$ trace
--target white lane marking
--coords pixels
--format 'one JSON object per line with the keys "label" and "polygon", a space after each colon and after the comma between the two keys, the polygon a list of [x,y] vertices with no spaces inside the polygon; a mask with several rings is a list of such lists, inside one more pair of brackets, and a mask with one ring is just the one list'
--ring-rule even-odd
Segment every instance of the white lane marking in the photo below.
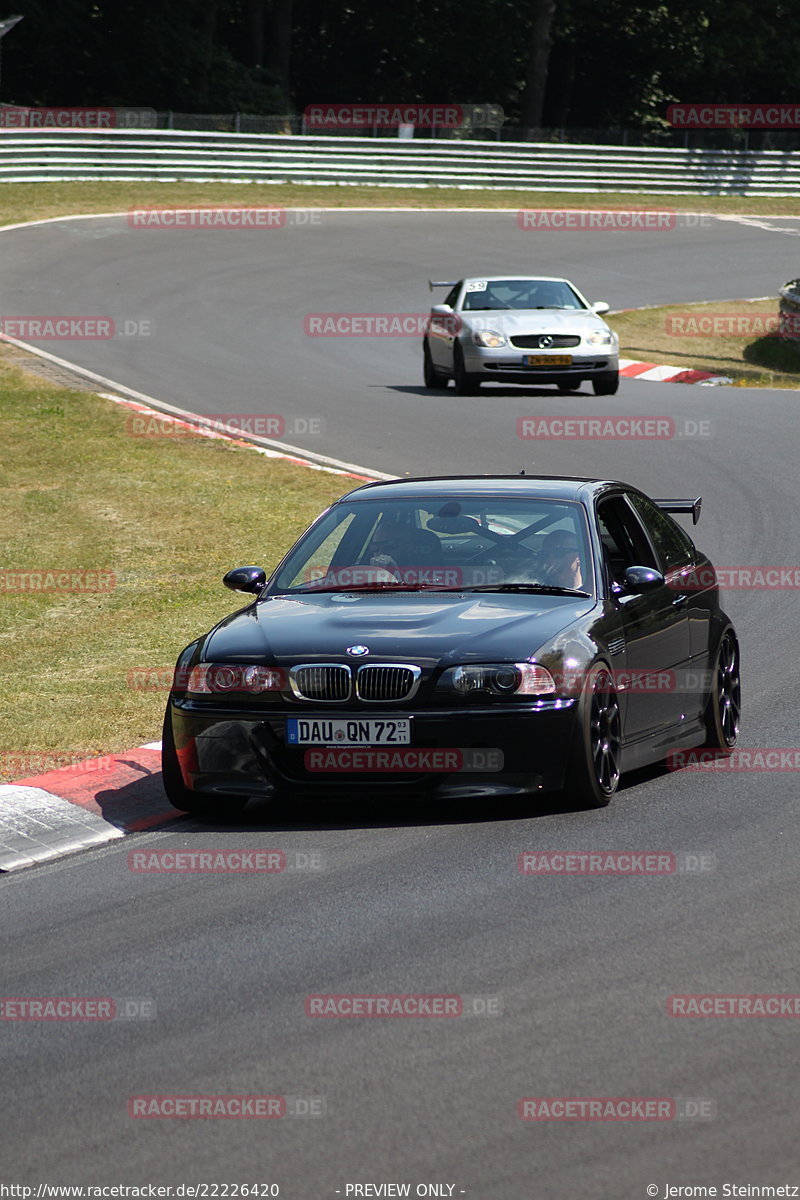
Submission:
{"label": "white lane marking", "polygon": [[[135,390],[65,359],[56,356],[33,345],[4,334],[0,334],[0,341],[4,341],[30,353],[74,372],[94,382],[115,390],[154,409],[174,415],[190,423],[202,420],[202,416]],[[323,469],[332,469],[350,474],[357,474],[369,479],[386,480],[395,479],[395,475],[377,472],[369,468],[312,452],[300,447],[256,435],[238,434],[240,439],[287,454]]]}
{"label": "white lane marking", "polygon": [[73,851],[126,836],[124,831],[109,823],[94,813],[44,789],[14,784],[0,784],[0,871],[9,871],[51,859]]}
{"label": "white lane marking", "polygon": [[773,232],[790,236],[800,236],[800,228],[782,228],[771,223],[774,220],[800,220],[800,217],[785,215],[777,215],[773,217],[752,215],[753,216],[725,214],[717,218],[723,221],[728,221],[769,232]]}
{"label": "white lane marking", "polygon": [[138,747],[138,749],[149,749],[154,750],[161,751],[162,747],[162,743],[161,740],[150,742]]}
{"label": "white lane marking", "polygon": [[[329,214],[342,213],[377,213],[381,214],[404,213],[440,214],[445,215],[474,213],[516,215],[520,210],[520,206],[507,208],[462,206],[444,207],[404,206],[341,206],[331,207],[315,205],[281,205],[279,200],[265,204],[219,203],[210,202],[185,208],[168,205],[153,205],[148,207],[167,209],[171,212],[187,212],[201,209],[243,207],[285,207],[287,212],[313,210]],[[68,221],[78,221],[98,219],[127,218],[136,205],[129,209],[115,212],[71,214],[39,219],[0,226],[0,233],[15,230]],[[793,214],[735,214],[676,209],[675,216],[707,216],[715,219],[746,222],[764,220],[800,220],[800,216]],[[648,200],[654,198],[648,193],[623,193],[617,195],[645,196]],[[672,196],[666,194],[657,198],[670,200]],[[548,192],[539,193],[547,198]]]}

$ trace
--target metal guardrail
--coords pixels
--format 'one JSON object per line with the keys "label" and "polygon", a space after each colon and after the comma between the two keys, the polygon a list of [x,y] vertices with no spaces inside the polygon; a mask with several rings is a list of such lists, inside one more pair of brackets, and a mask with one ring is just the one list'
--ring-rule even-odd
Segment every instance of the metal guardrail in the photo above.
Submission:
{"label": "metal guardrail", "polygon": [[503,189],[585,193],[620,192],[659,194],[697,193],[715,195],[800,195],[800,152],[725,150],[487,141],[447,142],[436,140],[401,140],[166,130],[106,130],[102,131],[0,129],[0,182],[99,180],[209,181]]}

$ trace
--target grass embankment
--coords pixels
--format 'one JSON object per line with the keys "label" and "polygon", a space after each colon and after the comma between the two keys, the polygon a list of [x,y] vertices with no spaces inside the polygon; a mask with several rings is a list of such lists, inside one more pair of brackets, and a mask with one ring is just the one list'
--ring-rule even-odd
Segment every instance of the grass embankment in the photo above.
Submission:
{"label": "grass embankment", "polygon": [[389,188],[358,186],[325,186],[290,184],[225,183],[91,182],[78,181],[28,184],[0,183],[0,225],[80,213],[124,212],[133,207],[217,205],[283,205],[289,207],[344,207],[482,208],[653,209],[730,214],[800,215],[800,200],[794,197],[757,197],[607,193],[581,194],[516,190],[497,191],[450,188]]}
{"label": "grass embankment", "polygon": [[[0,779],[20,778],[19,756],[46,754],[48,767],[94,755],[123,751],[159,736],[167,692],[133,686],[127,673],[137,667],[171,667],[181,647],[246,600],[221,587],[220,578],[230,567],[250,563],[271,567],[315,515],[334,498],[357,484],[353,479],[307,469],[207,438],[140,438],[127,433],[130,410],[89,393],[61,388],[27,375],[9,363],[8,349],[0,346],[0,584],[3,618],[0,628],[0,705],[4,714],[0,736]],[[116,585],[110,592],[15,592],[13,573],[51,570],[112,572]]]}
{"label": "grass embankment", "polygon": [[[732,379],[737,386],[800,388],[800,352],[767,331],[777,324],[778,300],[737,301],[631,310],[608,317],[608,322],[620,336],[620,357],[649,362],[671,364],[690,369],[706,370]],[[738,329],[748,330],[742,337],[731,333]],[[712,322],[711,317],[724,319]]]}

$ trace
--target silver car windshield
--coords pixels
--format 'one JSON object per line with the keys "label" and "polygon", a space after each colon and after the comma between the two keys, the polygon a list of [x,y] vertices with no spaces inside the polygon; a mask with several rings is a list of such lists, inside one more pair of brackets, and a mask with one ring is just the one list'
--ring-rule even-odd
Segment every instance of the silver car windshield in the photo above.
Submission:
{"label": "silver car windshield", "polygon": [[565,281],[537,279],[479,280],[467,282],[461,311],[555,309],[586,310],[586,306],[569,285]]}
{"label": "silver car windshield", "polygon": [[529,590],[594,595],[594,577],[584,508],[576,502],[537,498],[437,497],[412,500],[361,500],[336,505],[313,526],[292,551],[269,588],[269,593],[369,590]]}

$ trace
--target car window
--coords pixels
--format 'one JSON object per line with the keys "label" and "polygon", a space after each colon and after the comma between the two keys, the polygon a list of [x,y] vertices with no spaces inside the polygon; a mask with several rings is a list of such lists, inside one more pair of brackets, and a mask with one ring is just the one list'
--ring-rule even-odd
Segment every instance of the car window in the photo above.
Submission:
{"label": "car window", "polygon": [[612,582],[622,585],[626,568],[636,565],[657,568],[657,563],[640,523],[621,495],[602,501],[598,507],[598,529],[603,546],[606,566]]}
{"label": "car window", "polygon": [[468,283],[462,308],[469,311],[506,310],[520,310],[545,308],[583,310],[585,307],[571,287],[565,281],[540,279],[494,280],[473,280]]}
{"label": "car window", "polygon": [[272,585],[275,590],[312,590],[319,587],[374,586],[396,582],[444,586],[482,586],[497,583],[530,583],[592,591],[595,585],[585,512],[578,503],[545,499],[491,499],[437,496],[431,499],[382,502],[366,500],[335,505],[302,540],[289,557]]}
{"label": "car window", "polygon": [[626,495],[644,523],[655,545],[661,561],[663,573],[690,565],[696,561],[697,553],[691,538],[672,520],[670,516],[648,498],[638,493],[631,492]]}
{"label": "car window", "polygon": [[459,281],[448,294],[444,301],[444,303],[452,308],[456,307],[457,302],[460,291],[462,285],[462,281]]}
{"label": "car window", "polygon": [[341,521],[320,530],[321,538],[310,535],[307,547],[309,553],[296,563],[295,569],[284,570],[285,582],[283,586],[293,588],[323,578],[326,574],[348,532],[352,527],[355,515],[352,511]]}

